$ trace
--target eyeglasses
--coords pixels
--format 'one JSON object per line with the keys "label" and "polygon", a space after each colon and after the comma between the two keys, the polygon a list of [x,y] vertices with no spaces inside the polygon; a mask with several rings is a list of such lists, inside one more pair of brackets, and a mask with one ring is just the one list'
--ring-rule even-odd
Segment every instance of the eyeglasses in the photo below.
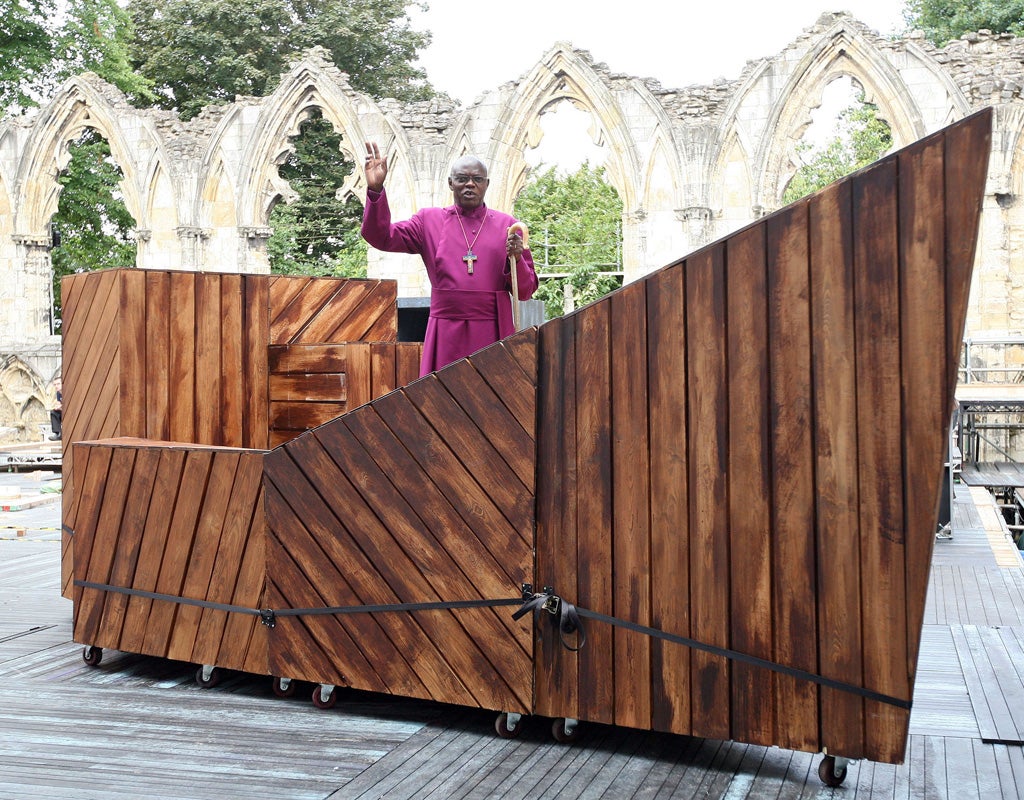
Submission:
{"label": "eyeglasses", "polygon": [[488,179],[484,176],[474,176],[457,174],[452,177],[453,184],[464,186],[471,182],[478,186],[480,186],[486,183]]}

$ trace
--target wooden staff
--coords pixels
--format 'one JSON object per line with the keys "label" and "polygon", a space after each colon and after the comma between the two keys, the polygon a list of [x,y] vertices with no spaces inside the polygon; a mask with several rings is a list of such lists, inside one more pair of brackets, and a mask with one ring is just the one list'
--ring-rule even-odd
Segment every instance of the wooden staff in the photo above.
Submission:
{"label": "wooden staff", "polygon": [[[516,264],[516,257],[510,254],[509,258],[511,281],[511,288],[512,310],[514,327],[517,332],[521,329],[521,315],[520,302],[518,296],[518,280]],[[525,224],[521,222],[515,222],[508,230],[509,233],[514,232],[518,232],[523,240],[523,246],[524,250],[528,248],[528,230]]]}

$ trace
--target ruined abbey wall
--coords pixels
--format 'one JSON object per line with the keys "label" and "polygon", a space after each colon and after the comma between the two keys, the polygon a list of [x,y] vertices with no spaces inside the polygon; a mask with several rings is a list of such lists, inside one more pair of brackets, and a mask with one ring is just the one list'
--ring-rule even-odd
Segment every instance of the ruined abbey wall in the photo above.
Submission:
{"label": "ruined abbey wall", "polygon": [[[174,113],[131,108],[119,91],[87,73],[67,82],[52,101],[31,118],[0,120],[0,424],[9,438],[37,438],[50,378],[59,371],[59,343],[49,318],[50,229],[59,191],[56,177],[68,161],[68,144],[87,126],[105,135],[124,174],[122,192],[136,222],[139,268],[266,272],[270,210],[291,193],[277,173],[303,118],[318,108],[342,135],[342,148],[359,165],[365,140],[376,140],[392,156],[388,187],[396,219],[424,206],[450,203],[446,180],[451,162],[462,153],[475,153],[490,165],[489,204],[508,209],[529,177],[526,154],[540,142],[542,114],[567,101],[590,115],[593,141],[608,146],[607,174],[624,202],[623,253],[626,280],[634,279],[781,206],[781,196],[796,167],[795,150],[827,85],[839,77],[851,77],[892,128],[895,148],[903,146],[979,108],[994,105],[996,122],[978,257],[968,319],[968,336],[1024,335],[1024,132],[1024,40],[980,32],[937,49],[920,38],[887,40],[846,14],[825,14],[776,56],[750,61],[738,78],[703,86],[664,88],[657,81],[618,74],[568,44],[555,44],[526,75],[492,90],[465,108],[443,101],[403,104],[393,100],[376,101],[352,89],[344,75],[314,50],[291,68],[272,96],[239,99],[183,124]],[[369,275],[398,278],[400,296],[424,296],[430,291],[418,258],[370,252]],[[362,197],[365,189],[359,169],[341,190]]]}

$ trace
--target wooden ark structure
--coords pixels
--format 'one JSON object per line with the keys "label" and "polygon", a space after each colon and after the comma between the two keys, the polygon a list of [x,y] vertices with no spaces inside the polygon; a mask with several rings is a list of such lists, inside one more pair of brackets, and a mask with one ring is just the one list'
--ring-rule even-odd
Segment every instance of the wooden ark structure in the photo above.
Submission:
{"label": "wooden ark structure", "polygon": [[[92,660],[105,647],[222,667],[320,683],[322,703],[335,685],[493,709],[508,733],[518,713],[552,717],[566,734],[577,719],[889,762],[903,760],[955,385],[990,144],[989,111],[957,123],[572,314],[525,331],[416,381],[417,346],[396,343],[393,287],[375,282],[114,271],[65,278],[65,430],[71,440],[65,496],[65,591],[74,598],[74,633]],[[516,605],[533,598],[541,611],[513,618]],[[575,607],[585,631],[559,630]]]}

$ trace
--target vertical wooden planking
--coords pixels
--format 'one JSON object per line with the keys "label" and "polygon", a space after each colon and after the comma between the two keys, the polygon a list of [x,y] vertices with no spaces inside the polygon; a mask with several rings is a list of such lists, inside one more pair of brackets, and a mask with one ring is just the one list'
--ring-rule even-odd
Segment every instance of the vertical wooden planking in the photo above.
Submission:
{"label": "vertical wooden planking", "polygon": [[221,443],[221,422],[223,414],[223,390],[224,378],[221,362],[223,344],[222,340],[221,275],[208,273],[196,275],[195,360],[195,441],[201,444],[216,445]]}
{"label": "vertical wooden planking", "polygon": [[[547,586],[562,594],[575,592],[578,578],[577,537],[576,388],[575,315],[553,320],[539,332],[538,355],[537,514],[535,592]],[[580,718],[578,671],[579,655],[563,648],[556,629],[541,615],[535,641],[535,680],[534,701],[536,713],[554,717]]]}
{"label": "vertical wooden planking", "polygon": [[[901,697],[907,695],[906,645],[905,556],[902,479],[903,467],[900,439],[891,432],[901,430],[902,415],[900,381],[898,226],[896,197],[892,187],[897,185],[897,160],[892,156],[854,178],[853,193],[855,236],[854,270],[856,294],[857,398],[862,574],[862,616],[866,623],[863,627],[864,680],[867,689]],[[878,760],[897,761],[902,757],[906,727],[905,712],[882,702],[866,700],[865,745],[868,757]]]}
{"label": "vertical wooden planking", "polygon": [[195,423],[196,379],[195,361],[196,355],[196,287],[194,274],[172,273],[170,277],[170,371],[167,382],[174,389],[170,392],[169,413],[169,438],[174,441],[189,442],[197,441]]}
{"label": "vertical wooden planking", "polygon": [[[579,606],[603,614],[614,615],[612,583],[612,542],[615,535],[612,524],[610,315],[608,303],[596,303],[576,313],[577,336],[576,341],[576,446],[578,490],[577,497],[577,551],[578,563],[577,594]],[[614,723],[614,637],[610,626],[590,623],[587,628],[587,654],[578,662],[580,712],[586,720]]]}
{"label": "vertical wooden planking", "polygon": [[221,408],[220,431],[216,442],[221,445],[236,447],[246,446],[243,434],[243,416],[245,408],[245,398],[248,392],[245,379],[244,364],[244,347],[248,344],[245,338],[242,279],[241,275],[221,275],[220,287],[221,327]]}
{"label": "vertical wooden planking", "polygon": [[404,386],[419,378],[419,369],[422,352],[422,344],[413,342],[397,343],[396,368],[396,381],[399,386]]}
{"label": "vertical wooden planking", "polygon": [[170,294],[170,274],[164,271],[147,271],[145,276],[146,286],[145,315],[146,365],[146,427],[144,436],[149,439],[166,441],[170,438],[169,411],[170,399],[173,389],[169,379],[171,346],[170,317],[171,313]]}
{"label": "vertical wooden planking", "polygon": [[346,371],[345,375],[346,405],[346,410],[350,411],[372,400],[372,370],[371,345],[367,343],[359,343],[353,342],[346,345]]}
{"label": "vertical wooden planking", "polygon": [[[721,246],[692,255],[686,262],[687,351],[688,365],[687,383],[689,475],[690,586],[691,636],[699,642],[725,648],[730,646],[729,623],[730,607],[727,495],[728,446],[726,421],[721,418],[728,402],[727,386],[724,254]],[[724,658],[693,649],[691,653],[691,706],[693,735],[722,739],[730,738],[729,662]]]}
{"label": "vertical wooden planking", "polygon": [[394,390],[397,386],[395,371],[395,343],[374,343],[370,345],[371,351],[371,398],[378,398]]}
{"label": "vertical wooden planking", "polygon": [[269,338],[269,278],[265,276],[246,276],[243,283],[244,305],[244,344],[243,358],[245,374],[245,412],[243,420],[243,444],[247,447],[262,449],[269,447],[269,369],[267,357]]}
{"label": "vertical wooden planking", "polygon": [[[818,626],[820,668],[822,676],[854,686],[863,686],[861,643],[861,558],[858,519],[857,390],[855,364],[852,182],[847,180],[813,196],[809,202],[812,327],[815,461],[817,562]],[[823,687],[820,691],[822,744],[830,753],[858,758],[864,754],[864,700],[851,693]]]}
{"label": "vertical wooden planking", "polygon": [[923,604],[917,597],[926,591],[937,522],[944,464],[948,457],[948,435],[952,410],[947,393],[948,362],[944,362],[948,338],[945,325],[950,315],[946,307],[944,154],[945,138],[941,133],[899,153],[900,321],[905,492],[907,615],[907,701],[916,670],[918,645],[923,621]]}
{"label": "vertical wooden planking", "polygon": [[[643,283],[633,283],[610,297],[611,330],[615,332],[611,363],[612,408],[613,552],[613,616],[645,626],[651,626],[651,557],[649,497],[650,487],[646,292]],[[616,628],[614,632],[614,691],[616,724],[650,730],[652,718],[651,681],[651,640],[648,636]]]}
{"label": "vertical wooden planking", "polygon": [[[647,280],[648,372],[651,446],[650,504],[651,518],[651,610],[653,627],[678,636],[690,637],[689,574],[689,513],[687,439],[686,316],[683,265],[677,265],[658,273]],[[652,727],[657,730],[686,733],[691,730],[691,697],[690,649],[655,639],[651,644],[652,666]]]}
{"label": "vertical wooden planking", "polygon": [[[773,661],[772,574],[771,543],[771,442],[769,430],[769,357],[767,319],[767,281],[765,257],[765,225],[748,227],[727,241],[726,299],[728,386],[728,529],[730,561],[730,633],[733,648],[742,653]],[[770,671],[738,662],[732,664],[732,737],[741,742],[772,745],[775,730],[774,677]]]}
{"label": "vertical wooden planking", "polygon": [[147,328],[145,315],[146,309],[146,277],[144,272],[139,270],[122,270],[120,274],[120,307],[118,312],[119,332],[120,390],[118,398],[120,403],[120,424],[118,434],[125,436],[142,437],[146,435],[147,382],[146,351]]}
{"label": "vertical wooden planking", "polygon": [[[110,470],[112,451],[108,448],[75,444],[72,448],[77,452],[76,461],[80,475],[79,491],[76,495],[76,521],[74,547],[76,562],[71,580],[90,580],[88,571],[100,516],[104,506],[104,497],[107,477]],[[83,617],[84,588],[76,586],[69,586],[70,594],[73,598],[73,622],[76,641],[91,642],[91,638],[87,638],[80,634],[79,619]],[[84,632],[91,636],[95,634],[95,628]],[[90,595],[89,602],[94,603],[97,598]]]}
{"label": "vertical wooden planking", "polygon": [[[776,662],[815,674],[818,670],[816,607],[816,556],[814,540],[813,403],[810,380],[811,358],[807,203],[799,203],[766,221],[769,308],[768,326],[771,372],[771,397],[773,500],[773,565],[774,653]],[[777,707],[782,711],[776,745],[803,750],[819,749],[818,686],[780,674],[775,677]]]}

